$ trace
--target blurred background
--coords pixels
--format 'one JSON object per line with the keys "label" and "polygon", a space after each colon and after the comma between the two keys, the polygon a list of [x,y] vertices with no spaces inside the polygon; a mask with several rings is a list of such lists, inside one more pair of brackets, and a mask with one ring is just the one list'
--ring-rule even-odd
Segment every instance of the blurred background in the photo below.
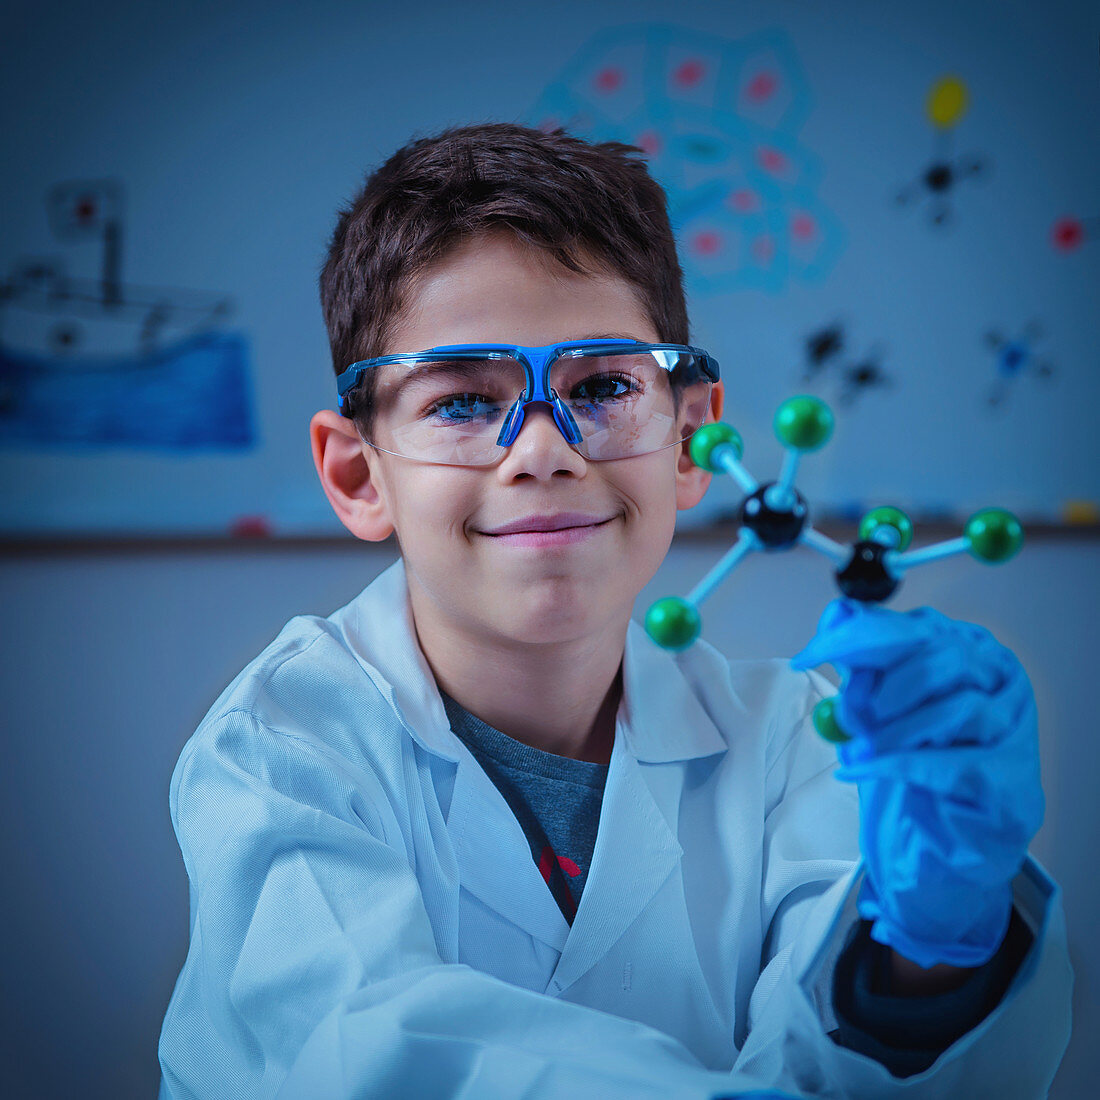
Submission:
{"label": "blurred background", "polygon": [[[928,3],[590,0],[549,5],[338,2],[55,3],[8,2],[0,44],[0,441],[0,593],[7,639],[0,667],[6,766],[0,770],[5,937],[1,1086],[9,1096],[149,1096],[156,1092],[158,1029],[188,944],[188,884],[168,814],[168,781],[183,744],[221,690],[294,614],[330,614],[396,558],[396,545],[357,543],[336,522],[315,478],[306,431],[311,413],[336,401],[316,282],[337,210],[400,145],[452,125],[503,119],[638,145],[667,193],[688,287],[693,341],[718,357],[726,383],[726,417],[745,437],[745,464],[760,481],[777,477],[783,453],[770,425],[779,402],[798,392],[823,397],[837,416],[831,442],[804,460],[798,479],[816,527],[848,543],[867,508],[894,503],[913,515],[917,546],[958,535],[969,514],[991,504],[1015,510],[1029,538],[1022,554],[999,567],[953,557],[908,576],[891,607],[928,606],[989,628],[1029,669],[1039,702],[1047,818],[1032,850],[1063,887],[1075,975],[1075,1034],[1051,1095],[1067,1099],[1094,1094],[1100,1059],[1087,1037],[1100,1030],[1100,896],[1090,864],[1100,829],[1100,757],[1086,690],[1100,639],[1100,462],[1094,425],[1100,389],[1100,9],[1085,0],[932,0]],[[835,588],[826,559],[802,549],[748,559],[704,606],[704,636],[731,657],[788,656],[804,645]],[[735,539],[739,494],[731,479],[717,479],[701,505],[684,514],[670,554],[635,606],[638,620],[657,596],[686,593]]]}

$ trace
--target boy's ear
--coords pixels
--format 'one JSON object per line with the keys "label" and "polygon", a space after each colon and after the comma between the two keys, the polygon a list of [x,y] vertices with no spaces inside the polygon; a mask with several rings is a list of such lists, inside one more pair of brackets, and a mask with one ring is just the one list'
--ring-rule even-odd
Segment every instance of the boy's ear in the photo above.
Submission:
{"label": "boy's ear", "polygon": [[354,423],[334,410],[326,409],[316,413],[310,421],[310,436],[313,459],[325,493],[337,516],[348,530],[357,537],[369,541],[382,541],[394,531],[387,504],[379,484],[380,463],[375,461],[373,472],[365,453],[366,446],[362,441]]}
{"label": "boy's ear", "polygon": [[[699,503],[710,484],[713,475],[695,464],[690,455],[689,444],[682,444],[678,462],[676,477],[676,502],[678,510],[688,509]],[[711,387],[710,407],[704,419],[704,423],[716,422],[720,420],[724,405],[724,383],[720,380]]]}
{"label": "boy's ear", "polygon": [[712,386],[711,395],[711,408],[703,422],[717,422],[721,420],[722,413],[724,405],[724,382],[720,380]]}

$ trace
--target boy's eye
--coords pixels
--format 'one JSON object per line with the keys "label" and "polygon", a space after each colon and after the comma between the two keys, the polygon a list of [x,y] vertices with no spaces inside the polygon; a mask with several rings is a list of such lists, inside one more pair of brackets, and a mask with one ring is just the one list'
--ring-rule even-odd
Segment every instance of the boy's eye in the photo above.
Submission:
{"label": "boy's eye", "polygon": [[572,397],[586,403],[601,402],[617,399],[640,390],[635,380],[628,375],[594,374],[584,380],[573,388]]}
{"label": "boy's eye", "polygon": [[483,395],[472,393],[464,393],[450,395],[432,402],[425,411],[425,417],[435,417],[443,422],[458,423],[468,423],[479,417],[491,417],[503,411],[502,406]]}

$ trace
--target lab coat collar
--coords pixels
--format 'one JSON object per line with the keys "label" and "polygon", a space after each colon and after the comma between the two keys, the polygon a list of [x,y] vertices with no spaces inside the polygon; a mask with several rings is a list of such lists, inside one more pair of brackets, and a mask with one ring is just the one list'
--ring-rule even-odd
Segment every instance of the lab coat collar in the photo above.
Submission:
{"label": "lab coat collar", "polygon": [[354,600],[331,617],[343,633],[346,642],[368,675],[388,702],[413,740],[427,750],[452,763],[457,763],[463,754],[461,743],[451,730],[432,671],[419,645],[409,600],[403,557],[381,573]]}
{"label": "lab coat collar", "polygon": [[[402,557],[373,580],[348,606],[332,616],[361,665],[401,719],[410,736],[425,749],[455,764],[466,755],[460,742],[450,728],[434,677],[417,641]],[[621,731],[631,756],[641,763],[664,763],[692,759],[726,751],[727,744],[684,675],[681,658],[658,647],[633,619],[628,626],[623,663],[623,695],[617,719],[617,735]]]}
{"label": "lab coat collar", "polygon": [[694,759],[726,751],[729,745],[701,703],[681,663],[687,658],[673,654],[657,646],[636,621],[631,620],[628,626],[623,665],[623,697],[618,718],[631,755],[639,762],[657,764]]}

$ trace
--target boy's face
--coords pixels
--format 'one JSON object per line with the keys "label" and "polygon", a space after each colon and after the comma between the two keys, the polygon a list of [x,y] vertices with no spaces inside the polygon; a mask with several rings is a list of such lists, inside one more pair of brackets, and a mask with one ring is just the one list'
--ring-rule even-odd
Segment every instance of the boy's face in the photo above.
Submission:
{"label": "boy's face", "polygon": [[[563,642],[625,630],[636,596],[657,570],[671,543],[677,509],[691,507],[701,499],[711,476],[692,464],[683,445],[622,460],[590,462],[568,446],[545,406],[530,406],[519,436],[495,467],[467,467],[421,464],[381,452],[361,443],[352,423],[332,412],[317,414],[312,425],[315,459],[329,499],[347,527],[361,538],[380,540],[395,530],[403,554],[418,632],[436,628],[474,640],[503,644]],[[387,354],[465,343],[509,343],[532,346],[576,339],[618,337],[658,343],[660,337],[629,284],[613,275],[588,278],[571,272],[504,233],[468,240],[425,274],[412,291]],[[528,516],[580,513],[599,521],[574,542],[535,547],[486,533]],[[715,387],[714,415],[720,415],[721,390]]]}

